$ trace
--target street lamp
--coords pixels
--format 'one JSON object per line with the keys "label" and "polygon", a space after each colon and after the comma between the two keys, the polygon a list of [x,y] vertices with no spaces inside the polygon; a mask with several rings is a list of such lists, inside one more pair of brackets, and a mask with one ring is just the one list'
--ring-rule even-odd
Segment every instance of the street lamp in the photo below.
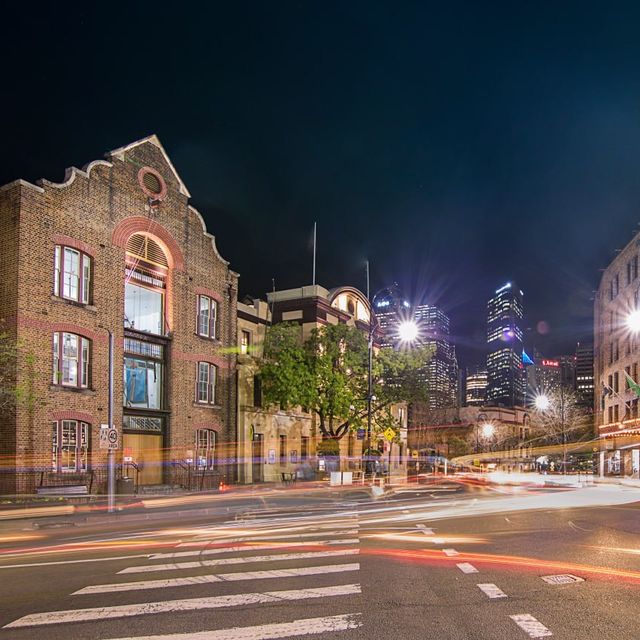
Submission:
{"label": "street lamp", "polygon": [[640,332],[640,309],[636,309],[628,314],[625,321],[627,327],[631,332],[636,333]]}
{"label": "street lamp", "polygon": [[487,417],[484,413],[480,413],[478,417],[476,425],[476,453],[480,452],[479,451],[479,442],[480,428],[482,423],[482,434],[483,438],[487,439],[493,437],[496,429],[495,425],[491,421],[487,421]]}
{"label": "street lamp", "polygon": [[401,343],[409,344],[414,342],[418,336],[418,328],[415,322],[411,320],[405,320],[400,322],[398,326],[398,338]]}
{"label": "street lamp", "polygon": [[548,396],[545,393],[536,395],[534,400],[534,404],[537,409],[541,411],[548,411],[551,406],[551,402]]}

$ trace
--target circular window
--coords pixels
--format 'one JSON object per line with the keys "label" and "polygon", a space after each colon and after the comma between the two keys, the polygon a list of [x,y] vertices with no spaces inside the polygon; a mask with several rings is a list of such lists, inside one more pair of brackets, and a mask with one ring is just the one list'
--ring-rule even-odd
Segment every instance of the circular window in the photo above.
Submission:
{"label": "circular window", "polygon": [[161,200],[167,195],[167,187],[161,175],[155,170],[149,167],[143,167],[138,174],[138,181],[144,193],[150,198],[154,200]]}

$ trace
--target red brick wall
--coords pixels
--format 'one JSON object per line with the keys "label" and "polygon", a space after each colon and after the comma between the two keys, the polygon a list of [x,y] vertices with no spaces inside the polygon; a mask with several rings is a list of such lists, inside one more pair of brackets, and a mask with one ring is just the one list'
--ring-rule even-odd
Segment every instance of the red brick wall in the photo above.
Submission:
{"label": "red brick wall", "polygon": [[[104,455],[98,448],[99,425],[107,422],[108,394],[108,351],[107,328],[115,335],[114,398],[114,421],[119,428],[122,424],[123,371],[124,249],[128,234],[139,229],[154,234],[169,251],[171,268],[167,297],[171,341],[168,356],[168,445],[182,455],[182,449],[193,449],[194,425],[207,424],[217,425],[221,442],[229,442],[235,439],[235,356],[230,348],[236,344],[237,277],[212,247],[212,239],[204,233],[198,214],[188,205],[188,197],[180,191],[180,184],[158,146],[147,140],[125,152],[123,157],[109,157],[109,163],[95,163],[88,175],[77,171],[73,180],[62,186],[42,181],[43,191],[27,187],[19,188],[19,223],[15,219],[16,189],[0,192],[0,230],[8,248],[1,253],[0,292],[3,313],[16,319],[21,351],[17,382],[32,385],[38,400],[33,410],[19,406],[14,424],[0,432],[9,443],[14,433],[19,461],[31,466],[33,461],[46,468],[50,461],[51,444],[50,421],[63,412],[91,417],[94,463],[104,462]],[[92,339],[91,390],[76,391],[52,386],[52,332],[68,325],[80,328],[76,331]],[[94,257],[92,305],[86,307],[53,296],[54,245],[64,236],[72,239]],[[220,364],[217,407],[205,408],[195,405],[195,358],[199,355]],[[221,341],[206,340],[195,334],[196,291],[203,288],[215,292],[219,298],[218,323]],[[167,196],[157,208],[149,209],[148,198],[138,183],[138,171],[145,165],[158,171],[168,186]],[[30,352],[35,358],[35,365],[29,368],[27,358]]]}

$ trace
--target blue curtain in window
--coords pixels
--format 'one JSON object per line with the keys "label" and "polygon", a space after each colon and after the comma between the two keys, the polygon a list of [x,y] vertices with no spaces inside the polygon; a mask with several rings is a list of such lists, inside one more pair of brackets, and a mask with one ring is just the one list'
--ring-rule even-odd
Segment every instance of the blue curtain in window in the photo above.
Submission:
{"label": "blue curtain in window", "polygon": [[127,366],[126,371],[126,392],[127,402],[131,404],[148,404],[148,397],[147,374],[146,368],[131,367]]}

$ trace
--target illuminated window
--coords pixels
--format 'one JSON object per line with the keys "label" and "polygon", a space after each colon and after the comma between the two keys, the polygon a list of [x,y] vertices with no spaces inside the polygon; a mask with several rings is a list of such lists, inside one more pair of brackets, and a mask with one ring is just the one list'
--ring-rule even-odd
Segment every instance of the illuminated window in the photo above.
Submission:
{"label": "illuminated window", "polygon": [[53,384],[70,387],[85,388],[89,387],[90,344],[89,340],[76,334],[56,331],[53,335]]}
{"label": "illuminated window", "polygon": [[78,250],[60,245],[56,245],[54,251],[54,295],[85,304],[89,304],[90,298],[91,276],[91,257]]}
{"label": "illuminated window", "polygon": [[217,367],[207,362],[198,362],[197,369],[196,396],[197,402],[203,404],[215,404],[215,392],[217,373]]}
{"label": "illuminated window", "polygon": [[241,330],[240,349],[240,354],[246,354],[249,352],[251,335],[249,331]]}
{"label": "illuminated window", "polygon": [[197,331],[198,335],[205,337],[212,338],[216,337],[217,303],[214,299],[204,295],[198,295]]}
{"label": "illuminated window", "polygon": [[198,429],[196,432],[195,444],[196,452],[196,468],[202,470],[206,469],[210,470],[215,467],[215,459],[216,433],[213,429]]}
{"label": "illuminated window", "polygon": [[88,470],[88,456],[90,432],[90,427],[89,423],[73,420],[62,420],[52,422],[52,469],[57,472],[81,472]]}

